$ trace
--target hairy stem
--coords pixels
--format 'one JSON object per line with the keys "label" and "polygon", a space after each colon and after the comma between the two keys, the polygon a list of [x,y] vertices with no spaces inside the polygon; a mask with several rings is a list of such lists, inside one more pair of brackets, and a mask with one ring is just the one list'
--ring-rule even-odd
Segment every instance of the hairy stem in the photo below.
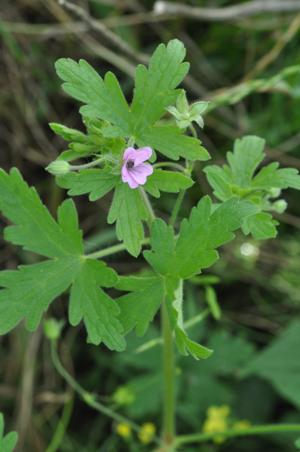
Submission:
{"label": "hairy stem", "polygon": [[[112,255],[126,250],[126,247],[123,242],[119,244],[113,245],[111,246],[89,254],[86,254],[85,257],[91,259],[98,259]],[[149,242],[149,238],[147,238],[143,240],[142,244],[148,244]]]}
{"label": "hairy stem", "polygon": [[146,208],[148,212],[149,222],[149,226],[151,226],[151,224],[155,219],[156,217],[152,207],[151,203],[145,190],[141,187],[139,189],[143,200]]}
{"label": "hairy stem", "polygon": [[[181,206],[183,202],[186,191],[187,190],[184,190],[180,191],[174,205],[171,215],[169,223],[172,226],[174,226],[176,222]],[[194,162],[189,162],[188,160],[186,163],[185,173],[189,176],[191,176],[193,170]],[[189,128],[193,137],[197,139],[197,132],[193,125],[191,123],[189,127]]]}
{"label": "hairy stem", "polygon": [[174,354],[173,335],[169,319],[165,301],[164,301],[161,308],[161,321],[162,327],[163,349],[163,442],[167,445],[171,445],[173,444],[176,432],[175,421],[175,390],[174,386],[175,364]]}
{"label": "hairy stem", "polygon": [[173,162],[158,162],[160,163],[156,163],[152,166],[155,168],[168,167],[173,168],[182,172],[186,172],[186,168],[180,164]]}
{"label": "hairy stem", "polygon": [[70,165],[70,170],[75,171],[81,170],[83,169],[87,169],[98,165],[101,163],[103,163],[104,159],[105,158],[101,157],[97,159],[88,163],[79,165]]}
{"label": "hairy stem", "polygon": [[171,215],[169,223],[172,226],[174,226],[176,222],[181,206],[184,199],[185,193],[187,191],[183,190],[181,191],[180,191],[174,205]]}

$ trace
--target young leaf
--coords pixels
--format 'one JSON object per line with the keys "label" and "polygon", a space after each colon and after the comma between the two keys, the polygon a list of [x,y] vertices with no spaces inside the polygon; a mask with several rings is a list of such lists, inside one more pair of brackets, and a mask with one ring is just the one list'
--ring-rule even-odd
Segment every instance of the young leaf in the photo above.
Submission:
{"label": "young leaf", "polygon": [[148,177],[147,182],[144,187],[146,191],[156,198],[160,198],[160,191],[172,193],[177,193],[181,190],[185,190],[189,188],[194,184],[193,180],[189,177],[179,172],[170,171],[158,169],[155,169],[152,175]]}
{"label": "young leaf", "polygon": [[222,200],[228,199],[234,195],[238,195],[240,190],[240,195],[243,196],[259,189],[267,191],[273,188],[290,188],[300,189],[300,177],[297,170],[293,168],[278,169],[279,164],[274,162],[264,167],[255,175],[258,166],[265,157],[265,153],[263,152],[264,140],[254,136],[247,136],[240,140],[236,140],[233,153],[230,152],[226,155],[230,166],[224,165],[222,168],[215,165],[206,167],[204,170],[207,175],[209,183],[213,187],[215,196]]}
{"label": "young leaf", "polygon": [[265,211],[278,210],[278,201],[273,204],[269,200],[273,198],[272,193],[275,189],[282,189],[291,188],[300,189],[300,176],[297,170],[292,168],[288,168],[280,169],[278,163],[274,162],[264,167],[256,174],[257,168],[264,158],[265,154],[263,150],[264,146],[264,140],[254,136],[247,136],[235,142],[233,153],[227,153],[227,158],[229,165],[225,165],[221,167],[214,165],[206,167],[204,170],[217,198],[224,201],[234,197],[238,197],[243,200],[245,197],[259,209],[251,218],[244,219],[243,230],[246,234],[251,233],[255,239],[262,239],[271,238],[276,236],[276,228],[277,222],[273,220],[271,214]]}
{"label": "young leaf", "polygon": [[252,186],[256,188],[268,190],[272,187],[281,189],[292,188],[300,190],[300,177],[296,168],[290,168],[278,169],[279,165],[277,162],[273,162],[260,170],[258,174],[254,178],[252,182]]}
{"label": "young leaf", "polygon": [[264,158],[264,152],[265,140],[255,136],[247,136],[241,139],[237,139],[234,144],[234,149],[233,153],[229,152],[227,153],[227,157],[231,170],[233,180],[235,184],[241,187],[247,187],[251,184],[251,180],[256,169]]}
{"label": "young leaf", "polygon": [[147,129],[137,139],[138,144],[141,146],[150,146],[170,159],[177,160],[181,157],[191,160],[200,160],[205,161],[210,158],[209,154],[204,147],[202,147],[198,139],[184,135],[183,132],[179,128],[171,126],[154,126]]}
{"label": "young leaf", "polygon": [[179,40],[175,39],[166,45],[162,44],[159,45],[151,57],[148,70],[143,64],[138,66],[136,72],[134,96],[131,107],[134,127],[133,134],[138,138],[142,131],[150,125],[154,124],[165,112],[166,107],[174,103],[179,93],[175,88],[179,85],[187,73],[189,68],[189,63],[183,63],[186,51],[183,44]]}
{"label": "young leaf", "polygon": [[64,81],[63,85],[63,89],[71,96],[85,104],[81,109],[82,114],[92,118],[99,118],[110,122],[119,128],[125,136],[129,133],[130,123],[130,111],[128,105],[117,80],[114,74],[110,72],[106,74],[104,79],[84,60],[79,60],[78,63],[69,58],[62,58],[57,61],[55,65],[58,76]]}
{"label": "young leaf", "polygon": [[13,452],[15,448],[18,438],[18,434],[15,432],[11,432],[7,434],[4,437],[4,418],[2,413],[0,413],[0,448],[1,452]]}
{"label": "young leaf", "polygon": [[271,238],[275,238],[277,234],[276,224],[277,226],[278,222],[273,219],[271,214],[266,212],[260,212],[255,215],[251,216],[245,220],[242,228],[245,234],[251,233],[253,237],[257,240],[262,240]]}
{"label": "young leaf", "polygon": [[141,245],[144,235],[143,220],[148,219],[148,214],[144,205],[139,189],[130,189],[128,185],[124,183],[120,183],[116,187],[114,194],[113,201],[109,212],[108,219],[109,224],[116,222],[116,232],[119,240],[123,240],[128,252],[134,256],[136,256],[140,253]]}
{"label": "young leaf", "polygon": [[70,323],[74,326],[78,325],[83,318],[88,334],[88,341],[96,345],[100,344],[103,341],[109,349],[120,351],[125,349],[125,341],[121,334],[123,329],[118,317],[119,309],[115,301],[106,294],[100,287],[113,287],[117,282],[117,276],[115,272],[100,261],[94,261],[88,259],[83,265],[80,272],[72,285],[69,312]]}
{"label": "young leaf", "polygon": [[121,312],[119,318],[124,328],[125,333],[129,332],[135,328],[137,336],[143,336],[148,328],[149,324],[153,319],[160,306],[164,296],[164,289],[162,279],[158,277],[125,277],[121,278],[116,288],[122,291],[122,289],[131,292],[118,298],[117,301]]}
{"label": "young leaf", "polygon": [[101,198],[115,187],[121,177],[113,174],[107,170],[103,169],[88,169],[77,172],[71,172],[63,176],[56,177],[57,182],[60,187],[67,189],[70,196],[86,194],[88,193],[90,202]]}

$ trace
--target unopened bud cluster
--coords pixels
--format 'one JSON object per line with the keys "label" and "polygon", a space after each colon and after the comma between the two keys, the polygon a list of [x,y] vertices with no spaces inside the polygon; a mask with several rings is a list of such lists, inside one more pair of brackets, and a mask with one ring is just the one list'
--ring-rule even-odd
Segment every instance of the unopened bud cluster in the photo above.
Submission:
{"label": "unopened bud cluster", "polygon": [[208,106],[208,102],[202,101],[196,102],[193,104],[189,105],[184,90],[178,97],[176,103],[176,107],[171,106],[167,108],[168,112],[175,118],[178,127],[184,129],[190,126],[194,122],[198,124],[201,128],[204,126],[204,122],[202,116]]}

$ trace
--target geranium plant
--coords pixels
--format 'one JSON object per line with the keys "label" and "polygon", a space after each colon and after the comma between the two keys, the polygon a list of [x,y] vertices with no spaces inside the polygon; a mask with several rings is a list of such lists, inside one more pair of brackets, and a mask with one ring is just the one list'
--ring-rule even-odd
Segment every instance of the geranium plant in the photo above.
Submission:
{"label": "geranium plant", "polygon": [[[85,195],[93,203],[113,190],[112,201],[106,220],[114,227],[120,243],[89,254],[85,252],[85,243],[79,226],[75,202],[70,197],[59,206],[56,220],[48,211],[34,188],[29,187],[17,169],[0,173],[0,210],[11,224],[4,229],[4,239],[42,257],[40,262],[0,272],[0,334],[6,334],[24,319],[28,330],[34,331],[52,302],[62,293],[69,292],[69,323],[74,326],[84,321],[88,343],[105,346],[117,353],[126,349],[126,335],[134,329],[138,336],[143,336],[151,322],[160,319],[163,350],[162,432],[159,438],[154,438],[157,449],[173,451],[185,444],[213,438],[214,433],[176,436],[176,407],[174,389],[176,352],[197,360],[208,359],[214,351],[188,337],[184,319],[185,282],[212,266],[219,258],[218,249],[233,239],[238,231],[259,240],[275,237],[277,224],[271,212],[282,212],[286,206],[280,198],[281,190],[289,188],[300,189],[300,176],[295,168],[280,168],[276,162],[261,166],[265,156],[263,139],[249,135],[235,141],[232,152],[228,152],[226,165],[221,166],[207,164],[210,156],[197,137],[197,127],[203,127],[203,116],[208,106],[206,102],[188,103],[185,92],[178,87],[190,68],[185,60],[185,48],[179,40],[172,40],[166,45],[160,44],[152,56],[148,68],[142,65],[137,66],[132,103],[128,103],[114,74],[109,71],[104,78],[84,60],[59,59],[56,64],[57,75],[62,79],[64,91],[82,104],[80,110],[86,133],[55,123],[50,124],[51,129],[70,144],[46,169],[54,175],[59,186],[67,190],[69,197]],[[204,195],[192,209],[189,216],[181,220],[181,209],[186,191],[196,183],[193,179],[193,168],[199,161],[213,191],[213,198]],[[119,275],[105,263],[105,258],[121,252],[127,252],[141,263],[140,273]],[[179,193],[169,218],[158,218],[154,201],[164,193]],[[51,321],[46,324],[46,334],[55,344],[60,334],[59,325]],[[122,416],[98,404],[98,409],[117,420],[123,421]],[[257,427],[247,427],[236,434],[261,433]],[[83,400],[96,408],[96,402],[82,391]],[[222,433],[223,437],[236,435],[235,429]],[[276,431],[276,426],[265,426],[260,431]],[[283,430],[300,430],[299,426],[287,425]],[[114,288],[121,295],[112,297],[110,288]],[[215,313],[216,302],[210,293]],[[54,348],[54,360],[59,359]]]}

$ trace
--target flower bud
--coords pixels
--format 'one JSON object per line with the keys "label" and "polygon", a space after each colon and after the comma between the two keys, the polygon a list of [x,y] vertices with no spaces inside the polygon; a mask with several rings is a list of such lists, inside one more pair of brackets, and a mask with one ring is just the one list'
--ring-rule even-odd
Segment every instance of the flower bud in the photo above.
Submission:
{"label": "flower bud", "polygon": [[272,187],[269,191],[269,195],[271,198],[275,198],[279,197],[281,193],[281,189],[274,187]]}
{"label": "flower bud", "polygon": [[283,199],[281,199],[273,203],[272,208],[273,206],[273,210],[274,210],[279,214],[281,214],[286,210],[287,206],[287,202]]}
{"label": "flower bud", "polygon": [[61,331],[63,326],[63,323],[53,318],[51,318],[44,321],[44,333],[46,337],[50,340],[57,340],[60,336]]}
{"label": "flower bud", "polygon": [[46,170],[50,173],[55,176],[60,176],[69,173],[70,169],[70,165],[67,161],[61,160],[56,160],[52,162],[46,167]]}

